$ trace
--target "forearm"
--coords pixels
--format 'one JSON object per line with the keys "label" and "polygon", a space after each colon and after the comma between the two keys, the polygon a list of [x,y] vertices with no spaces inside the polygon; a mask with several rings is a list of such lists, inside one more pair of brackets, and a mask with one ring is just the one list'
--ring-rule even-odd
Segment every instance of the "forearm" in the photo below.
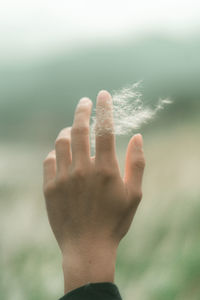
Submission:
{"label": "forearm", "polygon": [[64,285],[65,293],[84,285],[88,283],[103,282],[114,282],[115,269],[117,249],[116,247],[108,248],[101,245],[99,247],[97,246],[88,245],[87,249],[83,247],[78,247],[78,249],[74,249],[66,251],[63,256],[63,263]]}

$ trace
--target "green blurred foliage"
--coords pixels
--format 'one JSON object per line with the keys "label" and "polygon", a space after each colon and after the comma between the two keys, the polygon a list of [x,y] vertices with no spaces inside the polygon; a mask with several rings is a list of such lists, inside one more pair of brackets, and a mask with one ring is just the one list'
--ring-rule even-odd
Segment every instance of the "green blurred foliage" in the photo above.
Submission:
{"label": "green blurred foliage", "polygon": [[[123,41],[113,44],[104,44],[77,50],[73,53],[67,54],[63,51],[54,56],[31,61],[21,61],[15,64],[1,63],[0,131],[1,137],[0,153],[1,157],[0,199],[1,203],[0,226],[2,231],[0,248],[1,252],[0,263],[0,299],[15,300],[57,299],[63,294],[61,259],[58,247],[48,224],[42,192],[42,162],[45,156],[53,147],[55,138],[61,128],[71,125],[76,104],[82,96],[89,96],[94,102],[99,89],[113,90],[143,79],[143,92],[145,103],[153,106],[160,97],[170,97],[174,102],[159,113],[155,120],[141,128],[144,138],[144,147],[147,164],[144,179],[144,196],[130,230],[119,246],[116,271],[116,282],[124,299],[155,300],[198,300],[200,296],[200,241],[199,234],[200,226],[199,153],[200,149],[199,134],[200,90],[199,86],[200,70],[200,40],[198,36],[179,40],[168,37],[148,36],[136,41]],[[129,137],[117,138],[117,151],[121,172],[123,173],[125,152]]]}
{"label": "green blurred foliage", "polygon": [[61,127],[69,126],[72,122],[75,105],[82,96],[89,96],[94,102],[99,89],[106,89],[110,91],[143,79],[143,88],[144,100],[151,104],[155,103],[159,97],[171,97],[174,101],[173,107],[169,108],[170,112],[166,117],[175,119],[185,117],[198,111],[200,106],[199,98],[200,92],[199,86],[200,70],[200,37],[176,40],[168,37],[154,36],[148,36],[134,42],[123,41],[113,44],[100,44],[95,47],[81,49],[66,55],[63,51],[54,57],[43,58],[37,61],[21,61],[14,65],[2,64],[1,69],[1,80],[2,84],[0,108],[0,135],[5,138],[16,138],[21,139],[31,135],[31,139],[53,138]]}

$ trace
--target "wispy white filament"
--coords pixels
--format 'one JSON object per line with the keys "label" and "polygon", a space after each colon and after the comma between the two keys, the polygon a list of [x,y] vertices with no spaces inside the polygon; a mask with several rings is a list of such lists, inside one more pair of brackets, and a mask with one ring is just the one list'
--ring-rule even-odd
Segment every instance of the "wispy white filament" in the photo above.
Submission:
{"label": "wispy white filament", "polygon": [[[155,107],[151,108],[144,105],[142,98],[142,94],[140,91],[141,81],[128,86],[123,88],[119,90],[115,90],[111,92],[113,104],[112,115],[113,113],[113,128],[106,126],[106,132],[114,132],[115,135],[124,135],[128,134],[139,128],[143,124],[154,118],[155,114],[160,110],[164,108],[165,105],[171,103],[171,100],[167,99],[159,99],[159,100]],[[103,108],[98,110],[98,112],[94,108],[95,115],[91,119],[91,147],[94,148],[95,146],[95,135],[101,135],[105,133],[101,129],[101,124],[107,121],[111,113],[106,111]],[[97,118],[96,113],[98,113],[98,124],[97,123]]]}

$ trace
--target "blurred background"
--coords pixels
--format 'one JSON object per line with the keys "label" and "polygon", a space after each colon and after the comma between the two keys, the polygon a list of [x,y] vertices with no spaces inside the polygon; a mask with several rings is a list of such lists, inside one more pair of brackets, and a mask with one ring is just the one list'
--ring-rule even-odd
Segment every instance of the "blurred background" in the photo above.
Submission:
{"label": "blurred background", "polygon": [[[97,94],[100,89],[111,91],[143,79],[142,91],[144,102],[152,107],[160,97],[170,97],[174,102],[158,113],[155,119],[137,130],[143,134],[146,159],[146,167],[143,186],[144,196],[130,230],[119,246],[115,280],[124,299],[153,300],[196,300],[200,299],[200,166],[200,30],[200,6],[199,1],[190,0],[114,1],[75,0],[71,1],[35,0],[2,0],[0,6],[0,136],[1,140],[0,151],[1,156],[0,163],[0,227],[1,231],[0,252],[0,299],[15,300],[57,299],[63,295],[63,282],[61,266],[61,255],[48,223],[42,191],[42,163],[46,155],[54,146],[54,141],[60,129],[72,124],[75,107],[80,98],[84,96],[90,97],[95,104]],[[122,175],[124,170],[125,150],[132,134],[117,138],[117,153]]]}

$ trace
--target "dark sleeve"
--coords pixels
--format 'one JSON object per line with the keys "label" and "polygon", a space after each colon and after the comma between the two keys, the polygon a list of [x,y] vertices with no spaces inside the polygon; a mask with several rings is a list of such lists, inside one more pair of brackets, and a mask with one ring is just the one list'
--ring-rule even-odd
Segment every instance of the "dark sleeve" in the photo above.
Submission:
{"label": "dark sleeve", "polygon": [[111,282],[98,282],[96,283],[89,283],[80,287],[70,291],[61,298],[58,300],[122,300],[121,296],[118,289],[117,285]]}

